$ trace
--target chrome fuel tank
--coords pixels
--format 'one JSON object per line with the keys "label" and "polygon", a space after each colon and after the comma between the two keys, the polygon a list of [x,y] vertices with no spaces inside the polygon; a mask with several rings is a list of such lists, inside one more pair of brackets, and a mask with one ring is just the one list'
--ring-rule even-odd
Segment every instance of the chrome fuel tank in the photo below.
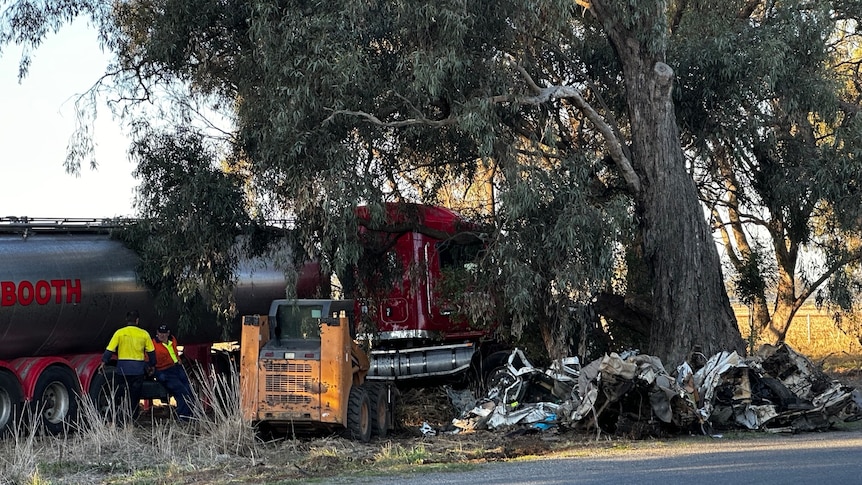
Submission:
{"label": "chrome fuel tank", "polygon": [[[16,233],[0,233],[0,359],[7,360],[20,357],[102,352],[116,329],[124,325],[125,315],[130,310],[139,310],[141,317],[141,327],[152,333],[162,322],[173,326],[181,344],[201,343],[225,340],[214,316],[198,323],[194,332],[176,331],[176,315],[158,317],[154,308],[153,293],[138,280],[135,269],[139,262],[138,255],[106,234],[74,233],[31,233],[26,236]],[[258,313],[266,314],[272,300],[285,297],[285,277],[283,272],[272,269],[262,262],[246,264],[239,278],[239,285],[235,293],[238,315]]]}

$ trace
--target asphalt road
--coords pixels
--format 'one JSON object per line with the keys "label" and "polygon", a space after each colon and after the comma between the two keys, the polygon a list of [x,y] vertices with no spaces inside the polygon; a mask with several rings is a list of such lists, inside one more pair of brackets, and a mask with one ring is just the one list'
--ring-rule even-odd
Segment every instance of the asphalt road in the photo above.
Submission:
{"label": "asphalt road", "polygon": [[787,436],[765,436],[734,438],[712,438],[667,442],[640,442],[621,449],[591,451],[577,456],[486,464],[467,472],[420,473],[405,475],[368,478],[344,478],[336,483],[406,484],[415,485],[461,484],[477,485],[506,484],[531,485],[598,484],[633,485],[720,484],[724,485],[843,484],[862,484],[862,431],[834,431],[823,433],[810,433]]}

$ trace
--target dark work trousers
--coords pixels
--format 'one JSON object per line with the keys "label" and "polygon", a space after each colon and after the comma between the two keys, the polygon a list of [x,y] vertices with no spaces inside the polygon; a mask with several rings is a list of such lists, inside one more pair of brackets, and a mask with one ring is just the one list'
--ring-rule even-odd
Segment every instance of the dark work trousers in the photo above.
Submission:
{"label": "dark work trousers", "polygon": [[191,386],[185,370],[181,364],[175,364],[163,370],[156,370],[155,375],[156,379],[163,385],[174,398],[177,404],[176,410],[179,421],[188,421],[192,416],[191,404],[192,394]]}
{"label": "dark work trousers", "polygon": [[[132,421],[136,420],[139,416],[140,412],[139,402],[141,397],[144,375],[127,375],[117,372],[114,376],[114,383],[117,394],[115,396],[115,401],[118,405],[122,404],[124,399],[128,399],[127,404],[128,408],[126,408],[127,413],[121,413],[121,422],[124,422],[126,417],[130,416]],[[118,407],[118,410],[123,409]]]}

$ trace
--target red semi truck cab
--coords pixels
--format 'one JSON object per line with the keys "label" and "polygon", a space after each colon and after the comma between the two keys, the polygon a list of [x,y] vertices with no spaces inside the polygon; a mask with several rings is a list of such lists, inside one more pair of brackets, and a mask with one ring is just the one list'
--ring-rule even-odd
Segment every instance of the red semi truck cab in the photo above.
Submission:
{"label": "red semi truck cab", "polygon": [[357,213],[361,222],[360,235],[367,251],[379,247],[380,264],[395,268],[391,275],[378,281],[364,281],[369,294],[356,300],[356,314],[373,327],[367,336],[371,341],[371,368],[368,379],[400,379],[452,375],[466,371],[488,329],[473,326],[443,289],[445,277],[471,270],[484,248],[483,240],[479,236],[479,229],[449,209],[426,205],[393,203],[386,206],[385,223],[372,223],[368,207],[359,207]]}

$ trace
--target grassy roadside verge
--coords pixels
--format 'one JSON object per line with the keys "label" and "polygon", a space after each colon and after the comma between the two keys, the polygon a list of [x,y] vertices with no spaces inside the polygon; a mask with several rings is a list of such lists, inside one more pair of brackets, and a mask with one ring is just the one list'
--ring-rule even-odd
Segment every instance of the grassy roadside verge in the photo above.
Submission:
{"label": "grassy roadside verge", "polygon": [[[31,443],[18,443],[17,448],[8,440],[1,445],[3,457],[19,456],[15,468],[3,465],[2,474],[4,484],[187,484],[252,484],[328,483],[336,477],[367,477],[467,470],[488,462],[568,457],[582,458],[614,456],[684,449],[719,442],[724,443],[758,440],[768,441],[782,439],[788,435],[736,431],[723,433],[721,437],[687,436],[637,441],[568,432],[512,436],[504,433],[478,432],[465,435],[440,435],[430,438],[398,437],[362,444],[335,437],[319,437],[314,439],[257,441],[247,448],[225,448],[217,444],[207,427],[182,427],[166,422],[153,425],[120,429],[96,436],[78,433],[64,437],[35,437]],[[837,424],[836,430],[862,433],[862,422]]]}
{"label": "grassy roadside verge", "polygon": [[[444,433],[425,438],[415,430],[423,419],[437,418],[437,425],[451,419],[445,412],[435,417],[431,411],[441,411],[440,398],[414,408],[419,411],[404,418],[413,421],[389,438],[363,444],[332,436],[297,439],[262,439],[240,415],[238,397],[220,390],[218,382],[213,389],[203,388],[204,401],[222,405],[205,410],[198,406],[194,423],[183,427],[172,421],[165,407],[152,408],[139,419],[136,426],[120,427],[104,421],[90,403],[82,405],[82,424],[64,436],[42,436],[32,420],[21,420],[16,435],[0,441],[0,485],[75,484],[255,484],[326,483],[337,477],[355,477],[465,470],[487,462],[554,457],[578,457],[603,456],[669,447],[684,447],[694,443],[777,439],[783,436],[763,432],[723,431],[721,437],[685,436],[635,441],[600,434],[571,431],[528,432],[522,429],[487,431],[453,435]],[[858,381],[847,381],[840,376],[859,377],[858,357],[848,360],[832,360],[824,368],[830,375],[859,389]],[[862,421],[836,424],[835,430],[862,433]]]}

